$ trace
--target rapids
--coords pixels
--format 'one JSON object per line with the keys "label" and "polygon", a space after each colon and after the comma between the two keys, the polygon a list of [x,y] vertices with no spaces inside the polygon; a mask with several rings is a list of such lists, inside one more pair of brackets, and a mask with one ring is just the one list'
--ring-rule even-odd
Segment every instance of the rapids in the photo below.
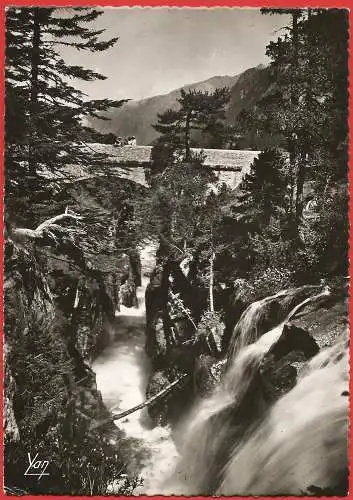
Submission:
{"label": "rapids", "polygon": [[[117,413],[127,410],[141,403],[146,399],[145,392],[149,370],[149,365],[147,357],[144,351],[145,335],[145,291],[149,280],[148,276],[153,267],[155,250],[154,246],[149,246],[142,249],[141,253],[142,269],[142,286],[137,289],[138,308],[127,308],[121,305],[121,310],[116,313],[116,328],[110,343],[95,361],[92,367],[96,374],[97,388],[101,391],[104,402],[109,409]],[[144,409],[131,414],[115,423],[125,434],[129,458],[128,471],[130,475],[137,475],[143,480],[143,484],[135,490],[135,494],[157,494],[159,482],[174,464],[178,455],[169,427],[153,427],[147,414],[148,410]],[[111,486],[112,493],[114,493],[114,485]]]}
{"label": "rapids", "polygon": [[[230,349],[229,367],[222,383],[210,398],[195,405],[193,412],[186,421],[183,431],[184,439],[180,460],[164,484],[162,494],[195,495],[294,495],[309,494],[311,487],[324,489],[343,482],[347,467],[348,400],[348,378],[347,341],[340,339],[335,345],[320,352],[303,368],[296,386],[270,407],[264,399],[256,377],[261,361],[270,348],[280,337],[284,324],[309,303],[319,301],[330,293],[327,289],[315,295],[304,299],[291,310],[284,321],[264,334],[254,341],[254,330],[262,306],[273,300],[273,296],[250,306],[239,321],[244,327],[237,349]],[[275,297],[283,296],[282,292]]]}
{"label": "rapids", "polygon": [[230,460],[224,472],[224,480],[216,493],[222,495],[298,495],[307,493],[312,486],[327,489],[341,482],[348,466],[347,447],[348,421],[348,397],[348,358],[346,353],[336,364],[329,362],[333,352],[329,347],[321,357],[323,362],[318,365],[316,359],[306,374],[290,392],[284,396],[273,406],[268,415],[245,443],[240,442],[235,446]]}
{"label": "rapids", "polygon": [[[235,328],[228,353],[227,369],[222,382],[207,399],[195,398],[194,408],[183,417],[176,430],[169,427],[153,427],[146,410],[140,410],[116,422],[119,428],[125,433],[129,459],[128,472],[140,476],[144,484],[136,490],[135,494],[196,495],[307,495],[316,491],[329,491],[332,486],[344,482],[347,465],[348,401],[348,357],[347,339],[340,338],[333,346],[322,350],[300,368],[296,385],[273,403],[264,397],[259,376],[259,368],[266,354],[281,336],[284,324],[289,322],[307,304],[319,303],[330,293],[326,288],[306,286],[297,289],[285,290],[254,303],[244,312]],[[116,328],[110,344],[93,364],[98,387],[108,408],[116,412],[127,410],[144,401],[146,385],[150,367],[144,350],[145,336],[145,291],[154,262],[155,247],[143,248],[141,254],[143,276],[142,285],[138,290],[138,308],[121,308],[116,318]],[[173,440],[177,438],[178,450]]]}

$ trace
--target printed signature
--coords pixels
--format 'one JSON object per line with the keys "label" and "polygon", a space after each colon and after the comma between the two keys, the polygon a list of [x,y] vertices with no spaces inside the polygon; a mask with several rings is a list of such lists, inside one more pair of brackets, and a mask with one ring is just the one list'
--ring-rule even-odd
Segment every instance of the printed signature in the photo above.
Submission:
{"label": "printed signature", "polygon": [[32,460],[31,453],[27,453],[29,462],[28,468],[26,470],[24,474],[26,476],[38,476],[38,480],[42,478],[42,476],[48,476],[50,475],[46,470],[49,464],[49,461],[45,460],[41,460],[37,459],[38,457],[38,452]]}

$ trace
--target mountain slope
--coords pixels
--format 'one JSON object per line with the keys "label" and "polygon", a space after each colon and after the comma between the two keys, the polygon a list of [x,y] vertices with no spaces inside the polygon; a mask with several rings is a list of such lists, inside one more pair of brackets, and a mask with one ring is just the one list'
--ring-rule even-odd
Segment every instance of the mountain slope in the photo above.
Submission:
{"label": "mountain slope", "polygon": [[[105,114],[111,121],[92,120],[92,123],[99,131],[112,132],[119,136],[135,136],[139,145],[150,145],[158,135],[152,126],[157,120],[157,114],[162,112],[169,108],[174,108],[178,106],[177,99],[180,94],[180,88],[164,95],[160,95],[137,101],[130,101],[121,108]],[[244,107],[248,108],[261,97],[269,85],[268,69],[261,65],[234,76],[216,76],[204,81],[184,86],[183,89],[213,91],[217,88],[228,86],[231,90],[231,98],[227,112],[227,123],[234,123],[238,114]]]}

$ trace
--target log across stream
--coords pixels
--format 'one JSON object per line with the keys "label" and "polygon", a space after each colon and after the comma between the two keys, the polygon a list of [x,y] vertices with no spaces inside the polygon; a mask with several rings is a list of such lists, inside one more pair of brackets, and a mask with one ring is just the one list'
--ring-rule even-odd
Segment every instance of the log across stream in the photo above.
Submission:
{"label": "log across stream", "polygon": [[[148,279],[146,275],[153,264],[153,249],[146,248],[142,256],[143,274],[142,285],[138,290],[138,308],[126,308],[122,306],[116,318],[116,327],[110,343],[95,361],[92,367],[96,374],[97,385],[108,408],[120,418],[115,423],[126,435],[129,460],[129,473],[139,475],[143,480],[143,485],[134,493],[141,494],[157,494],[165,477],[171,470],[179,455],[175,446],[170,427],[153,427],[147,413],[145,392],[149,370],[149,362],[144,350],[145,336],[145,306],[144,297]],[[141,407],[136,411],[136,406]]]}
{"label": "log across stream", "polygon": [[[118,419],[116,423],[126,436],[128,473],[137,475],[144,481],[135,494],[161,495],[270,495],[299,496],[313,491],[332,492],[346,491],[347,474],[348,384],[348,361],[347,338],[344,323],[339,327],[330,346],[321,337],[319,353],[314,352],[303,358],[295,384],[273,400],[268,398],[260,374],[262,362],[281,337],[285,326],[307,305],[321,307],[316,314],[324,314],[323,300],[331,296],[330,289],[319,286],[306,286],[282,291],[253,303],[244,312],[237,325],[233,344],[228,354],[228,369],[221,383],[209,397],[202,400],[195,399],[194,406],[174,431],[169,427],[153,427],[148,415],[145,393],[150,367],[144,348],[145,340],[145,308],[144,295],[148,280],[146,269],[142,286],[138,291],[138,308],[123,308],[116,317],[116,326],[111,342],[92,366],[97,375],[97,384],[106,405]],[[259,333],[257,329],[262,313],[272,303],[285,305],[281,316],[269,330]],[[143,266],[151,260],[142,255]],[[294,343],[291,349],[297,349],[299,344]],[[325,333],[329,340],[331,330]],[[297,327],[294,341],[299,335]],[[174,441],[174,435],[178,443],[178,450]],[[175,386],[171,384],[168,390],[173,390]],[[164,390],[157,397],[164,397]]]}

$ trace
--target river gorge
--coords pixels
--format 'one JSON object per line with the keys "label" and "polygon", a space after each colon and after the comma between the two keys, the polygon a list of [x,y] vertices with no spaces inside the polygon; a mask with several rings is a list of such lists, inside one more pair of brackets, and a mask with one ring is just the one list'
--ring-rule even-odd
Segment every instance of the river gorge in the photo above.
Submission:
{"label": "river gorge", "polygon": [[[333,294],[328,288],[317,286],[282,291],[252,304],[246,309],[236,325],[228,351],[227,362],[228,368],[217,386],[205,398],[195,393],[192,408],[186,410],[176,424],[156,425],[145,407],[114,422],[123,431],[129,452],[128,473],[140,476],[142,483],[133,494],[167,494],[194,495],[203,494],[236,495],[282,494],[295,495],[344,487],[347,467],[348,383],[347,333],[341,320],[342,308],[330,315],[331,305],[326,304]],[[101,392],[105,405],[116,414],[137,406],[146,400],[146,389],[152,368],[145,351],[146,329],[145,291],[155,262],[154,254],[157,248],[150,245],[141,251],[142,269],[142,286],[137,289],[138,306],[130,308],[123,306],[117,312],[110,342],[93,364],[98,388]],[[264,331],[263,316],[274,304],[281,305],[279,313],[269,318],[273,325]],[[294,325],[296,320],[309,323],[314,329],[312,337]],[[312,316],[323,315],[315,325]]]}

